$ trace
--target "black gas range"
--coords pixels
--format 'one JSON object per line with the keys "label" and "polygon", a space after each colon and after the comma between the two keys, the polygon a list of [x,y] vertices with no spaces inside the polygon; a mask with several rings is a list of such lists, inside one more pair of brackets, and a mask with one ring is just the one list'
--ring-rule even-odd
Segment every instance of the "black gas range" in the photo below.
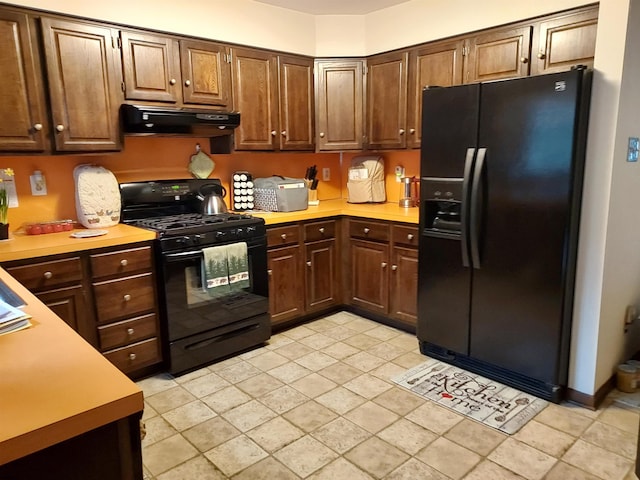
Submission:
{"label": "black gas range", "polygon": [[[137,182],[120,184],[122,204],[121,219],[125,223],[157,232],[156,249],[156,267],[164,351],[169,371],[174,374],[184,373],[261,344],[270,337],[266,236],[265,220],[242,213],[226,213],[207,215],[200,214],[202,197],[221,184],[218,179],[185,179]],[[211,254],[217,259],[224,255],[225,248],[238,248],[245,252],[248,278],[234,288],[230,279],[228,289],[209,288],[205,264]]]}

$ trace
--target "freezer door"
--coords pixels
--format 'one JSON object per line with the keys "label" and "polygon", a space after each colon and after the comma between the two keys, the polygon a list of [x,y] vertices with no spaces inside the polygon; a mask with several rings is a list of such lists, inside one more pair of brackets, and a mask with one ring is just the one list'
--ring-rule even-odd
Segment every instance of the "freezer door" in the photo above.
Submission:
{"label": "freezer door", "polygon": [[566,380],[566,360],[568,351],[572,288],[567,288],[566,279],[571,279],[577,232],[578,205],[572,201],[572,192],[581,185],[581,175],[573,175],[581,159],[575,155],[582,75],[580,70],[564,73],[482,84],[479,147],[486,147],[486,155],[481,173],[480,268],[474,270],[471,311],[470,355],[474,358],[551,384],[563,384]]}

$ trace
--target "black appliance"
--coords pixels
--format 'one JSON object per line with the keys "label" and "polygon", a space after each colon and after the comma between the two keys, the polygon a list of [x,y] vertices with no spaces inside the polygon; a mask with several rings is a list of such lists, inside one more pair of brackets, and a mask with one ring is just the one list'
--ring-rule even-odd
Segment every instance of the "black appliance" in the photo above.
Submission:
{"label": "black appliance", "polygon": [[[266,231],[264,220],[245,214],[228,213],[202,216],[199,197],[220,188],[221,184],[218,179],[188,179],[135,182],[120,184],[123,223],[157,231],[156,249],[156,265],[164,354],[168,361],[168,370],[174,374],[185,373],[228,356],[261,344],[269,338],[271,332],[269,312],[266,239]],[[249,268],[249,287],[220,296],[210,296],[203,285],[202,265],[204,248],[235,243],[246,242]]]}
{"label": "black appliance", "polygon": [[423,90],[420,216],[418,320],[417,333],[422,353],[555,402],[562,400],[567,382],[579,218],[591,77],[591,72],[580,66],[567,72],[516,79]]}
{"label": "black appliance", "polygon": [[158,107],[123,104],[120,108],[124,133],[160,133],[210,136],[229,135],[240,125],[240,113],[199,109]]}

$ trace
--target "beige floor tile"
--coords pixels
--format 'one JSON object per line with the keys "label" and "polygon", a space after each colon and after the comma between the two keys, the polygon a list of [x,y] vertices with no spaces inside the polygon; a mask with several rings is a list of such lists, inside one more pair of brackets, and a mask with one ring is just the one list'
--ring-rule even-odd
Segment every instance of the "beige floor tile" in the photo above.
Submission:
{"label": "beige floor tile", "polygon": [[464,480],[524,480],[524,478],[488,460],[484,460],[473,469],[469,474],[464,477]]}
{"label": "beige floor tile", "polygon": [[347,327],[341,325],[337,325],[330,329],[323,331],[324,335],[328,336],[338,341],[341,341],[352,336],[357,334],[358,332]]}
{"label": "beige floor tile", "polygon": [[253,429],[245,434],[259,445],[263,449],[270,453],[274,452],[305,435],[304,432],[286,420],[279,416],[272,419]]}
{"label": "beige floor tile", "polygon": [[200,455],[158,476],[156,480],[184,480],[188,479],[207,480],[225,480],[227,477],[221,472],[210,462],[205,458]]}
{"label": "beige floor tile", "polygon": [[[419,344],[417,339],[415,335],[410,334],[402,332],[399,335],[387,341],[391,344],[401,348],[408,352],[412,351],[416,353],[418,352]],[[421,355],[422,361],[426,361],[427,357]]]}
{"label": "beige floor tile", "polygon": [[248,360],[260,355],[268,351],[265,344],[265,346],[260,346],[256,348],[253,348],[249,350],[238,355],[239,358],[243,360]]}
{"label": "beige floor tile", "polygon": [[242,435],[230,440],[206,452],[205,455],[213,464],[227,476],[231,476],[268,456],[266,452],[246,436]]}
{"label": "beige floor tile", "polygon": [[389,340],[396,337],[401,334],[397,329],[378,324],[377,326],[367,331],[367,335],[377,338],[384,341]]}
{"label": "beige floor tile", "polygon": [[220,390],[230,385],[228,381],[225,380],[215,373],[209,373],[209,374],[202,376],[196,378],[182,384],[183,388],[198,398],[203,397]]}
{"label": "beige floor tile", "polygon": [[371,436],[371,434],[362,428],[342,417],[340,417],[315,430],[311,435],[322,443],[338,453],[342,454],[359,444]]}
{"label": "beige floor tile", "polygon": [[275,368],[268,371],[269,374],[283,382],[290,383],[312,373],[312,371],[298,364],[293,361],[287,363]]}
{"label": "beige floor tile", "polygon": [[372,355],[367,352],[360,352],[344,359],[343,362],[356,368],[364,372],[368,372],[380,366],[386,362],[382,358]]}
{"label": "beige floor tile", "polygon": [[391,411],[375,403],[369,401],[345,414],[344,417],[372,433],[376,433],[385,428],[397,420],[399,416]]}
{"label": "beige floor tile", "polygon": [[400,387],[392,386],[392,388],[384,392],[373,399],[374,402],[398,414],[403,416],[407,414],[425,403],[425,399]]}
{"label": "beige floor tile", "polygon": [[233,384],[240,382],[261,373],[261,370],[257,368],[245,361],[240,361],[225,368],[217,371],[218,375]]}
{"label": "beige floor tile", "polygon": [[488,457],[488,459],[530,480],[535,480],[542,479],[547,472],[553,467],[557,460],[553,457],[541,451],[527,445],[513,438],[508,438],[494,450]]}
{"label": "beige floor tile", "polygon": [[360,352],[360,350],[354,347],[339,341],[323,349],[322,348],[322,352],[338,360],[341,360],[345,358]]}
{"label": "beige floor tile", "polygon": [[370,336],[365,333],[359,333],[343,340],[343,342],[356,348],[360,350],[367,350],[372,347],[382,342],[380,340]]}
{"label": "beige floor tile", "polygon": [[148,446],[159,441],[172,436],[178,433],[165,419],[159,416],[157,416],[144,421],[146,429],[146,435],[142,442],[142,446]]}
{"label": "beige floor tile", "polygon": [[194,445],[200,452],[205,452],[241,434],[241,432],[228,422],[220,417],[215,417],[182,432],[182,435]]}
{"label": "beige floor tile", "polygon": [[206,367],[175,377],[175,381],[179,384],[182,384],[202,376],[209,374],[212,371]]}
{"label": "beige floor tile", "polygon": [[448,439],[482,456],[486,456],[498,445],[505,440],[508,436],[494,429],[481,424],[475,421],[465,418],[448,431],[444,436]]}
{"label": "beige floor tile", "polygon": [[374,376],[383,380],[388,381],[393,378],[404,373],[406,369],[392,363],[386,362],[380,366],[370,371],[369,373]]}
{"label": "beige floor tile", "polygon": [[405,419],[401,419],[376,434],[388,443],[398,448],[411,455],[414,455],[438,438],[436,434],[416,424]]}
{"label": "beige floor tile", "polygon": [[281,334],[294,340],[299,340],[308,336],[314,335],[317,332],[305,326],[298,326],[282,332]]}
{"label": "beige floor tile", "polygon": [[223,370],[234,364],[242,363],[244,361],[238,356],[230,357],[221,361],[212,364],[207,367],[210,372],[216,373],[221,370]]}
{"label": "beige floor tile", "polygon": [[363,373],[361,370],[341,362],[337,362],[319,371],[318,373],[341,385],[357,377]]}
{"label": "beige floor tile", "polygon": [[417,454],[416,458],[435,469],[453,479],[460,479],[474,467],[481,460],[481,456],[445,438],[441,437],[431,443]]}
{"label": "beige floor tile", "polygon": [[639,427],[640,410],[636,410],[628,408],[624,408],[614,404],[613,404],[605,410],[598,418],[599,421],[609,424],[634,435],[638,435]]}
{"label": "beige floor tile", "polygon": [[261,373],[236,384],[236,386],[248,394],[254,397],[259,397],[284,385],[284,383],[276,378],[266,373]]}
{"label": "beige floor tile", "polygon": [[306,432],[311,432],[335,419],[338,415],[326,407],[314,401],[309,401],[294,408],[283,414],[283,417]]}
{"label": "beige floor tile", "polygon": [[275,412],[279,414],[286,412],[299,405],[309,400],[310,399],[289,385],[286,385],[271,392],[261,397],[259,401]]}
{"label": "beige floor tile", "polygon": [[595,475],[603,479],[610,480],[619,480],[623,479],[633,462],[621,456],[580,439],[573,445],[561,459],[565,462]]}
{"label": "beige floor tile", "polygon": [[175,381],[174,377],[167,373],[163,373],[138,381],[137,384],[143,391],[145,398],[163,391],[177,386],[179,384]]}
{"label": "beige floor tile", "polygon": [[407,352],[405,350],[395,345],[385,342],[374,346],[368,349],[367,352],[385,360],[390,361],[402,355]]}
{"label": "beige floor tile", "polygon": [[317,332],[323,332],[336,326],[331,320],[325,317],[306,324],[305,326]]}
{"label": "beige floor tile", "polygon": [[309,477],[309,480],[359,480],[373,480],[373,477],[367,474],[345,459],[340,457]]}
{"label": "beige floor tile", "polygon": [[281,334],[276,334],[269,339],[265,348],[268,350],[276,350],[284,346],[294,342],[292,339]]}
{"label": "beige floor tile", "polygon": [[447,476],[418,460],[414,458],[412,458],[383,478],[386,480],[436,480],[450,480]]}
{"label": "beige floor tile", "polygon": [[367,319],[351,313],[347,311],[347,315],[351,315],[351,320],[343,325],[347,327],[358,332],[365,332],[380,326],[380,324],[371,320]]}
{"label": "beige floor tile", "polygon": [[315,398],[317,402],[327,407],[337,413],[342,415],[362,404],[366,402],[366,399],[342,387],[338,387]]}
{"label": "beige floor tile", "polygon": [[326,320],[337,325],[343,325],[350,322],[354,319],[353,315],[345,311],[340,311],[342,312],[337,312],[324,317]]}
{"label": "beige floor tile", "polygon": [[281,462],[298,475],[304,478],[336,459],[339,455],[318,441],[307,435],[288,445],[274,454],[274,457]]}
{"label": "beige floor tile", "polygon": [[[233,477],[233,480],[300,480],[299,476],[295,474],[285,466],[272,457],[268,457],[252,465]],[[190,480],[200,480],[198,479],[187,479]]]}
{"label": "beige floor tile", "polygon": [[150,405],[160,414],[164,413],[175,408],[194,401],[196,397],[182,387],[178,386],[173,388],[168,389],[146,398],[146,402]]}
{"label": "beige floor tile", "polygon": [[158,411],[157,413],[145,399],[144,406],[144,408],[142,418],[143,421],[154,417],[158,415]]}
{"label": "beige floor tile", "polygon": [[256,400],[252,400],[244,404],[234,408],[222,414],[225,419],[241,431],[245,432],[275,417],[277,414]]}
{"label": "beige floor tile", "polygon": [[143,462],[146,468],[155,476],[156,476],[196,456],[199,452],[184,438],[178,434],[155,443],[147,447],[143,448]]}
{"label": "beige floor tile", "polygon": [[163,414],[163,418],[173,426],[177,431],[182,431],[216,416],[217,414],[202,401],[197,400],[176,408]]}
{"label": "beige floor tile", "polygon": [[575,442],[575,438],[570,435],[550,427],[534,420],[527,422],[527,424],[512,437],[518,440],[559,459],[570,447]]}
{"label": "beige floor tile", "polygon": [[343,384],[343,386],[357,394],[369,399],[373,398],[394,387],[391,383],[382,380],[372,375],[366,373]]}
{"label": "beige floor tile", "polygon": [[363,470],[376,478],[382,478],[394,470],[410,458],[407,454],[398,449],[377,437],[373,437],[363,442],[345,454],[345,458]]}
{"label": "beige floor tile", "polygon": [[639,477],[635,475],[635,467],[632,467],[627,474],[624,479],[625,480],[638,480]]}
{"label": "beige floor tile", "polygon": [[576,437],[580,436],[588,427],[592,423],[592,419],[575,411],[568,410],[567,408],[554,404],[549,404],[546,408],[535,417],[536,421],[543,423],[551,427],[562,431]]}
{"label": "beige floor tile", "polygon": [[249,363],[263,371],[267,371],[284,364],[290,360],[288,358],[276,352],[272,351],[266,351],[246,361]]}
{"label": "beige floor tile", "polygon": [[409,369],[414,367],[425,362],[427,357],[412,351],[406,353],[395,358],[392,362],[406,369]]}
{"label": "beige floor tile", "polygon": [[441,435],[452,428],[461,421],[464,417],[452,411],[437,405],[432,402],[427,402],[405,415],[405,418],[434,432]]}
{"label": "beige floor tile", "polygon": [[581,437],[581,439],[593,444],[601,447],[635,461],[637,452],[637,433],[633,434],[606,423],[595,421],[585,432]]}
{"label": "beige floor tile", "polygon": [[591,474],[560,461],[556,463],[549,473],[545,476],[545,480],[603,480]]}
{"label": "beige floor tile", "polygon": [[294,360],[310,353],[313,352],[313,349],[305,345],[292,341],[292,342],[274,350],[278,354],[287,358],[291,360]]}
{"label": "beige floor tile", "polygon": [[252,399],[249,395],[234,386],[229,386],[219,391],[202,398],[202,401],[219,414],[227,411],[235,407],[247,402]]}
{"label": "beige floor tile", "polygon": [[336,342],[336,339],[325,335],[321,333],[314,333],[316,334],[300,339],[298,342],[316,350],[324,349],[326,347]]}
{"label": "beige floor tile", "polygon": [[312,371],[316,372],[324,368],[337,362],[337,360],[330,356],[318,351],[314,351],[304,356],[294,360],[295,362]]}
{"label": "beige floor tile", "polygon": [[312,373],[291,383],[291,386],[310,398],[314,398],[327,392],[335,388],[338,384],[316,373]]}

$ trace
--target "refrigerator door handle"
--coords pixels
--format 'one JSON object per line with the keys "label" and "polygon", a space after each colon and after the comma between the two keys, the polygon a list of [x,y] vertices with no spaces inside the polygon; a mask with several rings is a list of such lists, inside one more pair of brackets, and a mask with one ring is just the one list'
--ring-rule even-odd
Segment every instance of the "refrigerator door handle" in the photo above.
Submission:
{"label": "refrigerator door handle", "polygon": [[461,206],[461,232],[460,236],[461,244],[462,263],[464,267],[470,267],[469,242],[469,225],[468,221],[469,215],[469,194],[472,170],[476,149],[474,148],[468,148],[466,154],[463,180]]}
{"label": "refrigerator door handle", "polygon": [[481,210],[480,199],[480,184],[485,162],[487,149],[479,147],[473,175],[470,202],[470,220],[469,224],[470,236],[471,258],[473,268],[480,269],[481,265],[479,249],[480,221]]}

